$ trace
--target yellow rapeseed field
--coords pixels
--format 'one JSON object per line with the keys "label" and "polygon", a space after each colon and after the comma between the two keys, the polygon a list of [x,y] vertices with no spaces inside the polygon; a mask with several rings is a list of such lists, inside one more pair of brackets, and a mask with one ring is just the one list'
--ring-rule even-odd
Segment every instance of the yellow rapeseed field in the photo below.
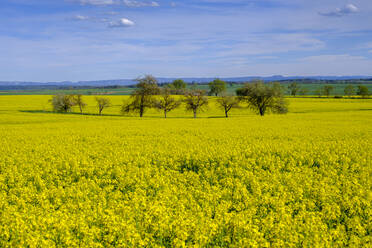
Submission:
{"label": "yellow rapeseed field", "polygon": [[163,114],[154,110],[148,111],[142,119],[135,116],[120,116],[119,112],[124,96],[110,96],[113,106],[103,111],[104,116],[98,116],[93,96],[84,96],[88,104],[86,111],[89,115],[52,113],[48,100],[52,96],[0,96],[0,247],[372,247],[372,167],[371,163],[372,131],[372,99],[326,99],[306,98],[290,99],[288,115],[268,115],[261,118],[245,108],[232,110],[230,119],[223,118],[224,112],[217,108],[212,97],[210,107],[196,119],[182,108],[169,113],[169,119],[162,118]]}

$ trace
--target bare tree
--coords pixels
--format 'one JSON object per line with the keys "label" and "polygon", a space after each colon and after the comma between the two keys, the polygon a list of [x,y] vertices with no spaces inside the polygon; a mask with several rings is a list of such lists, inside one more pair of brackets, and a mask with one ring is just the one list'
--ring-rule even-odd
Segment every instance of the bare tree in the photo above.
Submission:
{"label": "bare tree", "polygon": [[83,100],[83,98],[81,94],[76,95],[74,97],[75,105],[78,105],[80,110],[80,113],[83,114],[83,110],[86,106],[87,105]]}
{"label": "bare tree", "polygon": [[242,88],[237,90],[237,94],[241,100],[246,101],[251,108],[256,111],[262,116],[266,113],[267,109],[268,110],[274,113],[283,114],[288,112],[287,103],[284,98],[282,88],[280,84],[276,83],[269,85],[265,84],[262,82],[256,82],[252,83],[248,83]]}
{"label": "bare tree", "polygon": [[180,106],[181,102],[182,101],[177,100],[173,97],[171,95],[171,91],[169,88],[165,88],[161,90],[161,94],[160,99],[154,100],[154,107],[164,112],[164,117],[167,118],[167,114],[168,112],[173,110]]}
{"label": "bare tree", "polygon": [[202,109],[208,105],[208,98],[204,95],[207,93],[203,90],[193,89],[195,90],[191,90],[185,93],[185,97],[184,101],[186,105],[186,110],[194,112],[193,113],[195,119],[197,116],[197,112],[201,111]]}
{"label": "bare tree", "polygon": [[97,103],[97,106],[99,110],[99,115],[101,115],[103,110],[104,109],[111,106],[111,102],[109,98],[101,97],[96,97],[95,99]]}
{"label": "bare tree", "polygon": [[228,119],[228,113],[232,108],[236,108],[239,107],[239,100],[237,97],[233,96],[222,95],[217,101],[218,105],[223,109],[224,109],[226,119],[227,117]]}
{"label": "bare tree", "polygon": [[136,86],[136,91],[135,89],[131,96],[131,101],[128,103],[124,103],[121,109],[122,114],[133,112],[138,112],[141,118],[143,115],[146,109],[152,107],[154,102],[154,98],[153,96],[159,93],[159,89],[157,84],[157,80],[152,76],[148,75],[143,78],[137,79],[138,83]]}
{"label": "bare tree", "polygon": [[48,101],[53,105],[53,110],[57,112],[70,112],[72,108],[72,107],[76,105],[73,95],[57,94],[59,95],[54,95],[51,100]]}

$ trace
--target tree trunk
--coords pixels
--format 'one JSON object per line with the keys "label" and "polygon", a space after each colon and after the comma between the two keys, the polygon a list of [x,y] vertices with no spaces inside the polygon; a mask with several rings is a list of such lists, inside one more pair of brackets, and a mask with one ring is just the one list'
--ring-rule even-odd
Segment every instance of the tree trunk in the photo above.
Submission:
{"label": "tree trunk", "polygon": [[194,110],[194,118],[198,117],[197,116],[196,110]]}
{"label": "tree trunk", "polygon": [[164,110],[164,117],[167,118],[167,112],[168,111]]}
{"label": "tree trunk", "polygon": [[140,108],[140,117],[143,117],[144,109],[144,105],[143,100],[144,102],[143,96],[141,97]]}
{"label": "tree trunk", "polygon": [[80,113],[83,114],[83,111],[81,106],[79,106],[80,110]]}
{"label": "tree trunk", "polygon": [[264,108],[260,108],[259,111],[261,116],[264,116],[265,112]]}
{"label": "tree trunk", "polygon": [[227,119],[228,117],[228,112],[229,111],[225,110],[225,115]]}

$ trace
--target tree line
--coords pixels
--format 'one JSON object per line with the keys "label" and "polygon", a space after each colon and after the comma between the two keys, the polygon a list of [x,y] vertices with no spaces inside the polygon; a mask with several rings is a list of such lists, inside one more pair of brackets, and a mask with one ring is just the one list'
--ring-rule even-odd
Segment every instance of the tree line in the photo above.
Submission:
{"label": "tree line", "polygon": [[[217,104],[224,112],[226,118],[228,118],[230,110],[241,107],[240,103],[246,103],[253,111],[262,116],[269,112],[280,114],[284,114],[288,112],[288,102],[284,99],[283,87],[278,83],[265,84],[261,81],[246,84],[241,88],[236,91],[236,96],[227,94],[226,91],[226,82],[217,79],[209,83],[209,92],[196,88],[186,89],[186,83],[179,79],[164,87],[160,88],[156,79],[150,75],[137,79],[138,82],[135,89],[128,100],[123,102],[121,109],[121,114],[136,113],[142,118],[148,108],[155,108],[163,112],[166,119],[168,113],[184,104],[186,110],[193,113],[195,119],[198,113],[204,110],[208,105],[209,101],[207,94],[217,96]],[[78,106],[81,114],[87,105],[83,100],[82,95],[68,95],[61,94],[53,96],[50,101],[55,112],[70,112],[74,106]],[[99,115],[101,115],[104,109],[111,106],[111,102],[109,98],[105,97],[95,97]],[[177,98],[174,95],[182,95]]]}
{"label": "tree line", "polygon": [[[359,85],[356,87],[350,84],[344,88],[344,95],[347,96],[352,96],[356,94],[357,95],[363,98],[368,98],[370,95],[369,88],[364,85]],[[299,95],[305,95],[309,92],[308,91],[307,89],[302,87],[296,82],[292,82],[292,83],[288,85],[288,88],[290,95],[294,96]],[[331,85],[327,84],[319,88],[314,91],[314,94],[320,97],[323,96],[329,97],[332,93],[334,89],[335,88]]]}

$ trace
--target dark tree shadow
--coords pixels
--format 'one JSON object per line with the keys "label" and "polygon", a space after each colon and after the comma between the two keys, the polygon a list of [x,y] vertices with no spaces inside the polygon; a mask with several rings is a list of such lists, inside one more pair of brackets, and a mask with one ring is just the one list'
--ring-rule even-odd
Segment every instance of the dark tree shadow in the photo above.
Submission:
{"label": "dark tree shadow", "polygon": [[123,115],[113,114],[102,114],[102,115],[90,113],[86,113],[70,112],[59,112],[43,110],[19,110],[19,112],[28,113],[35,113],[52,114],[69,115],[87,116],[104,116],[119,117]]}
{"label": "dark tree shadow", "polygon": [[[48,114],[67,115],[88,116],[92,116],[113,117],[123,117],[140,119],[228,119],[236,117],[237,116],[230,116],[227,118],[223,115],[219,116],[203,116],[195,118],[191,116],[168,116],[167,118],[163,118],[165,117],[160,115],[158,116],[151,115],[147,116],[145,114],[142,118],[138,116],[134,115],[130,115],[110,114],[105,114],[103,113],[102,115],[91,113],[82,113],[82,114],[78,112],[58,112],[47,110],[18,110],[18,111],[23,113],[44,114]],[[243,117],[246,115],[239,115],[239,117]]]}
{"label": "dark tree shadow", "polygon": [[[82,113],[82,114],[78,112],[58,112],[46,110],[20,110],[18,111],[24,113],[45,114],[51,114],[68,115],[89,116],[100,116],[121,117],[125,117],[136,118],[141,119],[139,116],[134,115],[130,115],[110,114],[102,114],[102,115],[90,113]],[[143,115],[143,119],[195,119],[191,116],[169,116],[165,118],[162,116],[155,116],[151,115],[149,116]],[[198,119],[226,119],[226,117],[222,115],[220,116],[209,116],[205,117],[205,116],[195,118]],[[228,118],[232,118],[234,117],[230,117]]]}
{"label": "dark tree shadow", "polygon": [[222,116],[210,116],[205,118],[212,119],[225,119],[232,118],[230,116],[227,118],[225,116],[221,115]]}

